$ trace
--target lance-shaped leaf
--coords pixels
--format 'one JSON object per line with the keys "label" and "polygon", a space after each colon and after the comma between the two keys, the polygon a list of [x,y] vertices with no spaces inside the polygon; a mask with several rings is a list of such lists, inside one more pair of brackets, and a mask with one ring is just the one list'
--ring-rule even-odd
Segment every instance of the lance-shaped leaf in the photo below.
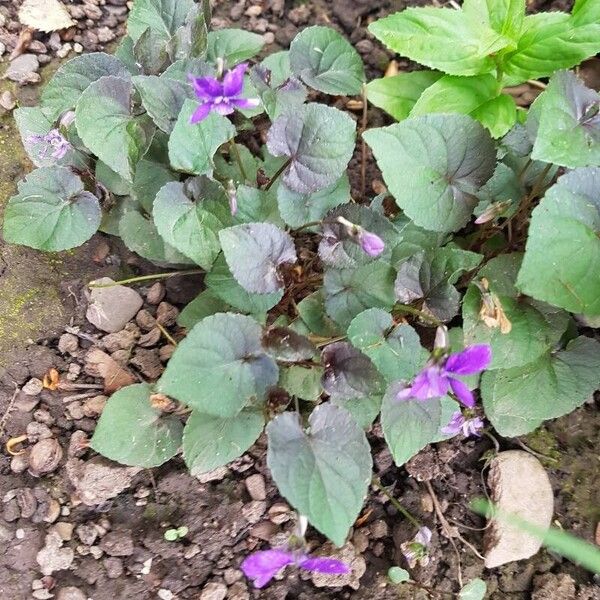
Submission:
{"label": "lance-shaped leaf", "polygon": [[394,289],[394,280],[397,272],[385,261],[377,261],[352,269],[329,269],[325,272],[324,283],[326,312],[333,320],[343,328],[347,328],[354,317],[366,309],[371,308],[381,308],[390,310],[395,302]]}
{"label": "lance-shaped leaf", "polygon": [[400,380],[411,380],[427,361],[428,353],[421,345],[419,336],[411,326],[406,324],[395,325],[391,316],[388,312],[376,308],[366,310],[354,318],[348,329],[348,338],[355,347],[368,356],[388,383]]}
{"label": "lance-shaped leaf", "polygon": [[280,270],[283,265],[295,263],[297,258],[293,240],[290,235],[270,223],[249,223],[228,228],[219,232],[219,237],[225,258],[230,269],[237,281],[248,291],[254,293],[270,293],[278,291],[283,287],[284,281]]}
{"label": "lance-shaped leaf", "polygon": [[196,102],[188,99],[184,103],[169,139],[169,156],[172,168],[185,172],[198,175],[212,175],[214,167],[213,157],[220,146],[235,136],[236,132],[235,127],[226,117],[212,113],[202,121],[194,125],[190,124],[190,119],[197,106]]}
{"label": "lance-shaped leaf", "polygon": [[195,326],[178,346],[158,384],[160,391],[179,400],[198,411],[220,417],[234,417],[246,406],[261,406],[267,389],[276,383],[278,378],[278,369],[275,361],[264,352],[261,343],[262,329],[253,318],[231,313],[221,313],[206,318]]}
{"label": "lance-shaped leaf", "polygon": [[526,294],[572,312],[600,315],[600,197],[598,193],[600,186],[600,168],[589,167],[574,170],[560,177],[556,184],[549,189],[540,204],[533,210],[525,255],[516,286]]}
{"label": "lance-shaped leaf", "polygon": [[169,42],[179,27],[184,24],[187,16],[194,6],[194,0],[138,0],[131,9],[127,23],[127,32],[135,43],[148,27],[153,33],[165,42]]}
{"label": "lance-shaped leaf", "polygon": [[132,183],[136,166],[145,153],[151,143],[154,127],[151,120],[147,115],[135,116],[132,106],[133,85],[131,80],[111,76],[101,78],[90,85],[81,95],[77,104],[75,121],[78,134],[85,145],[99,158],[127,181]]}
{"label": "lance-shaped leaf", "polygon": [[90,447],[104,456],[122,464],[147,468],[158,466],[169,460],[177,453],[181,443],[183,426],[178,417],[166,415],[152,405],[152,387],[147,384],[136,384],[121,389],[111,396],[106,405],[99,420],[90,443]]}
{"label": "lance-shaped leaf", "polygon": [[416,224],[428,230],[444,232],[456,231],[466,225],[478,201],[476,195],[479,190],[493,174],[496,161],[496,153],[491,136],[481,125],[466,115],[452,114],[437,114],[408,119],[398,124],[365,132],[363,137],[371,147],[390,191],[407,216]]}
{"label": "lance-shaped leaf", "polygon": [[173,129],[185,100],[193,97],[192,87],[185,83],[165,77],[147,76],[137,76],[133,78],[134,84],[139,92],[142,100],[142,104],[157,126],[166,133],[170,133]]}
{"label": "lance-shaped leaf", "polygon": [[600,95],[595,91],[587,87],[570,71],[560,71],[553,76],[546,89],[536,101],[539,118],[539,124],[532,154],[532,158],[572,168],[600,165]]}
{"label": "lance-shaped leaf", "polygon": [[183,434],[183,454],[185,462],[193,477],[213,470],[226,464],[242,455],[258,438],[264,427],[264,416],[262,410],[250,409],[244,409],[237,415],[230,417],[220,417],[194,410],[187,421]]}
{"label": "lance-shaped leaf", "polygon": [[195,202],[186,193],[186,187],[183,183],[175,182],[167,183],[158,193],[154,202],[153,214],[154,222],[160,235],[165,241],[204,269],[209,270],[220,251],[218,232],[225,226],[211,207],[216,203],[228,204],[225,193],[221,185],[203,176],[199,185],[203,186],[203,197],[198,198]]}
{"label": "lance-shaped leaf", "polygon": [[309,432],[304,431],[296,414],[287,412],[275,418],[267,427],[268,445],[267,464],[281,493],[300,514],[305,515],[313,526],[339,546],[343,544],[350,528],[359,514],[368,490],[372,467],[370,449],[364,433],[347,411],[328,403],[315,408],[309,419]]}
{"label": "lance-shaped leaf", "polygon": [[369,101],[376,106],[384,110],[398,121],[407,118],[424,91],[437,81],[444,74],[434,71],[423,70],[395,75],[370,81],[367,85],[367,96]]}
{"label": "lance-shaped leaf", "polygon": [[219,59],[223,59],[227,67],[230,68],[244,61],[253,57],[259,53],[263,47],[265,43],[263,36],[247,31],[240,29],[220,29],[208,33],[208,47],[207,52],[208,60],[214,63]]}
{"label": "lance-shaped leaf", "polygon": [[286,156],[291,161],[283,176],[283,180],[290,189],[302,194],[313,193],[334,183],[346,168],[354,150],[356,125],[348,115],[334,108],[313,103],[302,106],[277,118],[268,133],[267,146],[270,153],[275,156]]}
{"label": "lance-shaped leaf", "polygon": [[347,174],[344,174],[339,180],[330,186],[312,194],[302,194],[292,191],[284,184],[280,184],[277,189],[277,200],[280,213],[286,224],[294,228],[298,228],[308,223],[319,221],[332,209],[350,200],[350,186]]}
{"label": "lance-shaped leaf", "polygon": [[514,285],[522,258],[522,254],[510,254],[497,257],[489,261],[479,272],[464,297],[462,309],[465,345],[488,343],[492,347],[492,361],[487,369],[504,369],[525,365],[535,360],[554,346],[567,328],[570,316],[562,310],[520,296]]}
{"label": "lance-shaped leaf", "polygon": [[483,23],[480,15],[450,8],[427,8],[410,8],[371,23],[368,29],[374,36],[396,52],[426,66],[454,75],[474,75],[491,72],[495,69],[494,54],[513,42]]}
{"label": "lance-shaped leaf", "polygon": [[304,29],[295,37],[291,44],[289,57],[292,71],[308,85],[313,88],[325,93],[339,95],[348,95],[359,94],[365,79],[363,64],[359,54],[347,40],[332,28],[321,26],[313,26]]}
{"label": "lance-shaped leaf", "polygon": [[205,284],[217,297],[231,306],[242,312],[255,315],[263,315],[280,301],[283,295],[283,290],[267,294],[257,294],[251,293],[244,289],[236,280],[230,271],[223,255],[221,253],[217,258],[211,270],[205,277]]}
{"label": "lance-shaped leaf", "polygon": [[475,18],[481,19],[495,31],[514,40],[518,40],[520,36],[525,15],[525,3],[520,0],[504,0],[497,2],[494,0],[466,0],[463,3],[463,11],[470,14]]}
{"label": "lance-shaped leaf", "polygon": [[313,343],[306,337],[286,327],[278,326],[272,326],[264,332],[262,340],[265,351],[280,361],[293,363],[311,360],[317,353],[317,349]]}
{"label": "lance-shaped leaf", "polygon": [[64,112],[74,108],[82,94],[92,83],[105,76],[113,76],[125,79],[130,78],[130,73],[124,64],[117,57],[102,53],[91,53],[78,56],[68,61],[59,68],[44,89],[41,96],[41,105],[50,119],[55,120]]}
{"label": "lance-shaped leaf", "polygon": [[485,412],[497,431],[504,436],[515,436],[522,435],[534,430],[545,420],[559,417],[572,411],[586,401],[600,385],[600,344],[596,340],[582,336],[571,341],[564,350],[554,353],[548,352],[529,364],[511,369],[488,371],[482,376],[481,391]]}
{"label": "lance-shaped leaf", "polygon": [[22,181],[18,183],[18,193],[9,200],[5,210],[3,235],[6,242],[21,244],[45,251],[61,251],[81,245],[93,235],[100,225],[101,213],[99,200],[92,194],[84,190],[84,186],[80,178],[69,169],[62,167],[42,167],[32,172]]}
{"label": "lance-shaped leaf", "polygon": [[325,391],[331,396],[342,400],[364,397],[382,392],[383,382],[381,376],[368,356],[364,354],[347,342],[335,342],[326,346],[322,351],[321,360],[325,370],[323,376],[322,384]]}

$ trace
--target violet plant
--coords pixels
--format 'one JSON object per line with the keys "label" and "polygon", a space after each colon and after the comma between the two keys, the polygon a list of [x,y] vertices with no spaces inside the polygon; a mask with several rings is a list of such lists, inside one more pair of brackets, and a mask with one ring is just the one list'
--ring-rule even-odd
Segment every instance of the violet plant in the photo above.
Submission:
{"label": "violet plant", "polygon": [[[263,37],[240,30],[209,31],[210,5],[189,0],[135,0],[125,36],[115,55],[88,53],[65,63],[46,86],[39,105],[14,111],[25,147],[36,167],[18,186],[5,211],[4,238],[49,252],[80,246],[97,231],[119,236],[130,249],[156,264],[205,271],[204,287],[180,315],[179,325],[187,330],[159,381],[124,387],[109,399],[90,443],[94,450],[121,463],[153,468],[180,454],[194,476],[233,462],[266,431],[268,468],[282,496],[320,532],[340,547],[362,508],[371,482],[373,463],[366,433],[377,419],[398,467],[426,446],[456,435],[477,436],[487,420],[499,436],[519,436],[582,405],[600,385],[600,344],[576,328],[597,326],[600,313],[600,97],[567,69],[600,49],[600,15],[597,2],[577,0],[573,12],[524,17],[525,2],[467,1],[463,9],[410,9],[372,25],[373,33],[395,49],[433,68],[367,85],[360,56],[338,32],[320,25],[302,30],[287,50],[260,59]],[[327,104],[327,95],[350,96],[363,93],[402,122],[363,132],[390,191],[370,201],[352,194],[346,169],[355,151],[357,118]],[[245,572],[261,586],[284,565],[332,572],[343,567],[314,559],[295,548],[266,550],[246,560]],[[530,110],[509,110],[504,86],[533,77],[551,77]],[[494,95],[436,105],[430,98],[451,98],[448,87],[487,85],[492,77]],[[164,395],[192,410],[188,417],[162,410]],[[439,330],[436,348],[426,348],[430,328]],[[555,52],[558,38],[570,52]],[[376,95],[385,87],[386,102]]]}

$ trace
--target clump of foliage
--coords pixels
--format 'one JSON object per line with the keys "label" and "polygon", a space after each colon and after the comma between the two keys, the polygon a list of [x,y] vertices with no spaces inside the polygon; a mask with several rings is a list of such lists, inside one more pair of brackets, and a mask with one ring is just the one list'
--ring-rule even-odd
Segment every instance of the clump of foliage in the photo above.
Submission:
{"label": "clump of foliage", "polygon": [[[161,464],[180,452],[193,475],[210,471],[239,457],[267,429],[269,469],[282,495],[323,534],[340,546],[360,511],[371,481],[372,459],[365,431],[378,418],[396,464],[400,466],[426,445],[460,433],[479,434],[485,416],[501,436],[518,436],[581,405],[600,386],[600,351],[596,340],[577,333],[577,322],[592,323],[600,314],[600,97],[566,69],[600,50],[600,10],[597,1],[577,1],[572,14],[553,13],[525,16],[525,1],[466,0],[463,9],[410,9],[372,24],[371,31],[395,50],[436,70],[403,74],[367,84],[367,96],[401,122],[363,133],[389,186],[389,196],[352,199],[346,169],[355,149],[356,123],[350,115],[322,103],[308,101],[309,95],[358,95],[366,80],[359,55],[339,33],[321,26],[303,29],[286,52],[275,53],[247,68],[263,47],[262,37],[240,30],[208,31],[209,5],[188,0],[136,0],[128,20],[128,34],[114,56],[98,53],[80,56],[63,65],[46,87],[38,107],[18,109],[15,114],[25,146],[37,168],[26,177],[5,210],[4,237],[9,241],[54,252],[82,244],[98,230],[121,237],[129,248],[155,263],[205,271],[205,289],[181,312],[179,324],[188,330],[158,382],[124,387],[109,399],[91,443],[95,450],[122,463],[149,467]],[[518,110],[503,87],[534,77],[550,77],[549,83],[528,112]],[[168,410],[167,396],[192,410],[186,422]],[[311,558],[283,553],[277,560],[309,569]],[[483,413],[474,400],[482,372],[480,391]]]}

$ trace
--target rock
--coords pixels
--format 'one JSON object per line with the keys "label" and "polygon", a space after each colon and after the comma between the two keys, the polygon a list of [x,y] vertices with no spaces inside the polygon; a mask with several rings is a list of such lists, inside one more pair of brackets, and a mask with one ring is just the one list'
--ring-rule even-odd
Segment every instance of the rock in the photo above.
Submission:
{"label": "rock", "polygon": [[29,396],[37,396],[42,392],[43,388],[43,383],[40,379],[36,378],[32,378],[23,386],[22,391],[25,394]]}
{"label": "rock", "polygon": [[160,329],[157,327],[148,332],[141,336],[138,341],[138,345],[145,348],[156,346],[160,340],[162,333]]}
{"label": "rock", "polygon": [[228,591],[227,600],[249,600],[250,596],[248,589],[245,583],[241,581],[238,581],[231,586]]}
{"label": "rock", "polygon": [[37,501],[31,489],[27,488],[22,488],[16,491],[16,500],[19,507],[21,518],[29,519],[33,516],[37,508]]}
{"label": "rock", "polygon": [[116,530],[108,533],[103,537],[99,545],[102,550],[110,556],[122,557],[123,556],[130,556],[134,551],[134,544],[130,532],[122,530]]}
{"label": "rock", "polygon": [[58,522],[52,527],[51,531],[55,531],[60,537],[64,541],[71,541],[74,527],[73,523],[62,522]]}
{"label": "rock", "polygon": [[82,524],[76,527],[75,531],[78,537],[82,543],[88,546],[93,545],[98,537],[98,532],[95,526],[86,524]]}
{"label": "rock", "polygon": [[152,314],[146,309],[142,309],[137,313],[136,318],[136,322],[143,331],[149,331],[156,327],[156,320]]}
{"label": "rock", "polygon": [[56,420],[49,411],[42,409],[36,409],[33,414],[34,419],[38,422],[49,427],[53,425]]}
{"label": "rock", "polygon": [[205,585],[200,595],[199,600],[224,600],[227,595],[227,587],[224,583],[216,582],[210,582],[206,585]]}
{"label": "rock", "polygon": [[101,27],[96,32],[100,43],[107,43],[115,39],[115,33],[108,27]]}
{"label": "rock", "polygon": [[69,459],[65,466],[68,477],[81,501],[88,506],[99,505],[116,496],[131,485],[133,479],[142,469],[138,467],[124,467],[111,462],[101,457],[94,457],[91,461],[84,462],[75,458]]}
{"label": "rock", "polygon": [[370,525],[369,528],[372,539],[379,539],[387,537],[389,533],[388,526],[386,522],[382,520],[377,520]]}
{"label": "rock", "polygon": [[90,398],[86,399],[83,404],[83,411],[86,417],[94,417],[99,416],[102,412],[106,404],[108,397],[104,395],[100,395]]}
{"label": "rock", "polygon": [[20,391],[15,399],[14,408],[22,412],[30,412],[37,406],[41,399],[37,396],[29,396],[22,391]]}
{"label": "rock", "polygon": [[64,333],[60,338],[58,343],[58,347],[59,351],[63,354],[73,354],[78,350],[79,346],[79,341],[77,336],[73,334],[69,333]]}
{"label": "rock", "polygon": [[125,369],[113,358],[98,348],[92,348],[86,355],[84,369],[87,374],[94,377],[101,377],[104,381],[104,390],[108,395],[126,386],[136,383],[136,379],[129,371]]}
{"label": "rock", "polygon": [[36,559],[41,568],[41,572],[45,575],[50,575],[56,571],[68,569],[71,565],[74,559],[74,551],[70,548],[62,548],[63,541],[57,533],[51,532],[46,536],[45,545],[38,553]]}
{"label": "rock", "polygon": [[2,42],[0,42],[0,58],[6,51],[6,45]]}
{"label": "rock", "polygon": [[255,474],[248,477],[245,481],[245,485],[251,498],[254,500],[266,500],[266,487],[264,477],[260,474]]}
{"label": "rock", "polygon": [[[86,315],[87,320],[101,330],[110,333],[114,333],[121,330],[133,318],[143,305],[143,299],[137,291],[121,285],[115,285],[110,287],[92,288],[90,295],[90,302]],[[105,277],[93,283],[105,284],[114,283],[112,279]]]}
{"label": "rock", "polygon": [[291,516],[291,512],[289,506],[284,503],[276,503],[269,508],[268,513],[269,519],[274,523],[280,525],[290,520]]}
{"label": "rock", "polygon": [[81,457],[87,450],[89,446],[89,441],[88,436],[86,432],[79,430],[73,432],[70,438],[67,453],[69,457]]}
{"label": "rock", "polygon": [[206,483],[214,481],[220,481],[225,478],[229,474],[229,470],[226,466],[222,466],[208,472],[200,474],[195,476],[197,480],[201,483]]}
{"label": "rock", "polygon": [[[491,463],[488,481],[492,500],[502,512],[516,515],[546,530],[551,523],[554,499],[549,479],[541,463],[529,453],[517,449],[498,454]],[[491,525],[486,531],[484,539],[485,553],[485,567],[493,568],[510,562],[528,558],[535,554],[541,546],[540,540],[511,525],[497,519],[492,519]]]}
{"label": "rock", "polygon": [[[16,98],[10,90],[6,90],[0,94],[0,106],[7,111],[14,109],[16,105]],[[0,56],[2,54],[0,51]]]}
{"label": "rock", "polygon": [[72,51],[72,44],[68,42],[63,44],[61,48],[56,52],[57,57],[62,58],[66,58],[71,51]]}
{"label": "rock", "polygon": [[10,467],[11,471],[18,474],[26,471],[28,467],[28,463],[27,454],[19,454],[12,457],[11,460]]}
{"label": "rock", "polygon": [[364,574],[366,570],[366,561],[361,555],[357,553],[352,543],[348,542],[340,549],[336,549],[331,543],[326,543],[321,549],[318,555],[329,556],[335,557],[350,566],[352,572],[342,575],[332,575],[320,573],[312,573],[311,577],[313,584],[317,587],[336,587],[349,586],[356,590],[360,587],[360,579]]}
{"label": "rock", "polygon": [[171,344],[167,344],[169,345],[162,346],[159,350],[159,357],[161,361],[161,362],[166,363],[172,356],[176,348],[176,347]]}
{"label": "rock", "polygon": [[243,577],[243,572],[237,569],[229,568],[224,571],[223,576],[226,584],[231,585],[237,581],[241,580]]}
{"label": "rock", "polygon": [[87,595],[78,588],[71,586],[70,586],[59,589],[55,600],[87,600]]}
{"label": "rock", "polygon": [[146,301],[150,304],[157,305],[164,299],[166,292],[165,288],[161,282],[155,282],[149,289],[146,295]]}
{"label": "rock", "polygon": [[165,588],[162,588],[158,590],[157,595],[160,600],[173,600],[176,598],[175,594],[171,591]]}
{"label": "rock", "polygon": [[9,64],[3,76],[3,77],[15,82],[19,85],[25,85],[29,83],[36,83],[40,81],[42,77],[36,72],[40,69],[40,64],[37,55],[26,53],[16,57]]}
{"label": "rock", "polygon": [[239,0],[230,10],[230,18],[235,21],[238,21],[244,13],[245,5],[245,0]]}
{"label": "rock", "polygon": [[103,564],[107,572],[107,577],[110,579],[115,579],[121,576],[124,570],[123,564],[122,560],[116,557],[108,557],[103,560]]}
{"label": "rock", "polygon": [[34,443],[40,440],[52,438],[53,436],[52,432],[46,424],[40,423],[36,421],[32,421],[27,425],[26,430],[27,435],[29,443]]}
{"label": "rock", "polygon": [[570,575],[563,573],[558,574],[546,573],[535,578],[534,583],[534,590],[531,596],[531,600],[573,600],[576,596],[576,591],[575,582]]}
{"label": "rock", "polygon": [[128,324],[126,328],[118,332],[113,333],[106,336],[102,339],[102,345],[107,352],[111,354],[119,350],[127,350],[134,346],[140,331],[136,328],[133,331]]}
{"label": "rock", "polygon": [[158,350],[154,349],[138,348],[130,362],[136,368],[148,379],[155,380],[159,378],[163,371],[163,367],[159,355]]}
{"label": "rock", "polygon": [[156,321],[164,327],[169,327],[175,325],[179,314],[179,310],[174,306],[168,303],[163,301],[158,306],[156,316]]}
{"label": "rock", "polygon": [[301,4],[290,10],[288,14],[288,18],[293,24],[298,26],[306,24],[309,21],[312,11],[310,4]]}
{"label": "rock", "polygon": [[63,452],[62,448],[57,440],[53,438],[48,438],[38,441],[31,449],[29,455],[29,472],[32,476],[37,477],[54,471],[58,466],[63,456]]}
{"label": "rock", "polygon": [[251,524],[254,524],[258,522],[266,511],[266,502],[262,501],[253,501],[246,504],[242,507],[242,514],[247,521]]}

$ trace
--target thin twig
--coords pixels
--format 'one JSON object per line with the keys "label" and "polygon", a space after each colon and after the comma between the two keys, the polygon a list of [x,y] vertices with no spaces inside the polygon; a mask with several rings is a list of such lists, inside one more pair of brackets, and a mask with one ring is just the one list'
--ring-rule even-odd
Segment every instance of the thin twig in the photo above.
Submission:
{"label": "thin twig", "polygon": [[408,305],[400,304],[395,304],[392,309],[392,312],[397,312],[409,314],[416,316],[425,321],[437,326],[441,326],[444,324],[442,322],[433,316],[420,310]]}
{"label": "thin twig", "polygon": [[157,327],[158,327],[162,334],[173,346],[177,347],[178,343],[164,327],[158,322],[156,322]]}
{"label": "thin twig", "polygon": [[95,283],[93,281],[88,284],[90,288],[105,288],[134,283],[156,279],[168,278],[180,275],[189,275],[200,274],[206,272],[202,269],[193,269],[189,270],[186,270],[167,272],[155,274],[139,276],[125,279],[106,284]]}
{"label": "thin twig", "polygon": [[8,420],[9,415],[12,410],[17,397],[19,392],[19,387],[15,384],[15,390],[0,421],[0,438],[4,433],[5,427]]}
{"label": "thin twig", "polygon": [[419,529],[422,525],[408,510],[404,508],[396,498],[381,484],[380,480],[374,477],[371,482],[372,486],[384,494],[390,501],[395,508],[408,520],[414,525]]}

